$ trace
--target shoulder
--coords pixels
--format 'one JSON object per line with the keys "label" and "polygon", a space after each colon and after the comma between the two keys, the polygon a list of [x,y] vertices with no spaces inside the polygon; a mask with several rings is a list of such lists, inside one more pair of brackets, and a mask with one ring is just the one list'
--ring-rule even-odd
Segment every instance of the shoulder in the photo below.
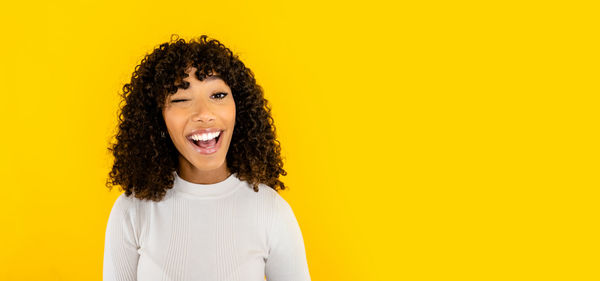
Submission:
{"label": "shoulder", "polygon": [[134,197],[133,195],[127,196],[123,193],[122,194],[118,196],[114,203],[112,207],[112,213],[119,213],[127,215],[130,215],[135,214],[136,209],[140,201],[140,200]]}
{"label": "shoulder", "polygon": [[277,191],[267,185],[261,184],[258,191],[263,190],[263,195],[267,200],[269,202],[270,210],[273,216],[273,221],[284,220],[288,220],[294,218],[295,220],[295,215],[293,211],[292,207],[288,201]]}
{"label": "shoulder", "polygon": [[130,207],[135,205],[136,204],[135,200],[139,200],[132,195],[128,196],[125,195],[125,193],[123,193],[119,195],[115,201],[114,205],[115,207],[126,208],[130,208]]}
{"label": "shoulder", "polygon": [[277,191],[271,187],[265,184],[261,183],[258,186],[258,192],[254,191],[249,183],[245,182],[244,192],[246,197],[254,198],[254,200],[258,200],[259,205],[264,206],[266,212],[273,214],[291,212],[291,206],[281,194],[281,191]]}
{"label": "shoulder", "polygon": [[[258,197],[262,197],[271,203],[275,207],[279,208],[287,206],[289,207],[288,203],[281,194],[281,193],[269,186],[261,183],[259,186]],[[250,186],[250,190],[253,192],[251,188]]]}

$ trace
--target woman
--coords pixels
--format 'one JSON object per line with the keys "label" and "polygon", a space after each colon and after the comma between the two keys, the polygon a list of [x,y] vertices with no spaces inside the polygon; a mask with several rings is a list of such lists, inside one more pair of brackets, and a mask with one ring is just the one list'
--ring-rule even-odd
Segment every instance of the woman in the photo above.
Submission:
{"label": "woman", "polygon": [[230,50],[217,40],[203,36],[188,42],[175,36],[146,56],[136,68],[131,81],[123,86],[124,105],[119,116],[119,125],[115,143],[109,149],[116,158],[106,186],[120,185],[124,191],[116,200],[110,213],[106,230],[103,271],[103,280],[270,280],[310,280],[302,234],[290,205],[277,193],[286,187],[277,177],[287,174],[283,167],[272,117],[261,87],[257,85],[253,73]]}

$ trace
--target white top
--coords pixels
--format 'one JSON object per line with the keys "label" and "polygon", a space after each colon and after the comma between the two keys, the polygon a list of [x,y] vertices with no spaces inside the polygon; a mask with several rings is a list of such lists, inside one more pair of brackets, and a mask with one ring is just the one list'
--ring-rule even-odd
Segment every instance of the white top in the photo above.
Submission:
{"label": "white top", "polygon": [[259,184],[259,192],[255,192],[248,183],[237,178],[237,174],[233,174],[223,181],[213,184],[198,184],[185,181],[174,171],[175,179],[173,188],[168,190],[162,201],[142,200],[122,194],[116,199],[109,216],[106,230],[103,266],[103,280],[137,280],[144,281],[161,280],[254,281],[310,281],[303,238],[299,225],[290,205],[272,188],[263,184]]}

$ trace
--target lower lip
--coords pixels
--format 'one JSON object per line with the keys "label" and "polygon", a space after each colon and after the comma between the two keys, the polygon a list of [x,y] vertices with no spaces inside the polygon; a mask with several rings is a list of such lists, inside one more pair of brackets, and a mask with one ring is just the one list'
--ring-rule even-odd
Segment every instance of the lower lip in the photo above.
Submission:
{"label": "lower lip", "polygon": [[193,141],[186,138],[188,141],[188,142],[197,153],[198,151],[201,155],[202,154],[208,155],[216,153],[220,147],[223,137],[223,132],[222,131],[217,142],[213,148],[207,148],[209,149],[199,147],[193,143]]}

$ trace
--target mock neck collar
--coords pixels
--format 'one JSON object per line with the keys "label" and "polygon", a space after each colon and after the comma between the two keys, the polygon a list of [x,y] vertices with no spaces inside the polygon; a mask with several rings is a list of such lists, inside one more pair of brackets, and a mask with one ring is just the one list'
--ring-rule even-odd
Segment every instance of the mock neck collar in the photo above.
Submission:
{"label": "mock neck collar", "polygon": [[212,198],[221,197],[229,194],[241,186],[241,182],[237,177],[237,173],[232,173],[229,177],[222,181],[212,184],[200,184],[194,183],[187,181],[180,177],[178,173],[175,170],[173,173],[175,177],[174,179],[173,188],[176,192],[185,194],[191,196],[201,198]]}

